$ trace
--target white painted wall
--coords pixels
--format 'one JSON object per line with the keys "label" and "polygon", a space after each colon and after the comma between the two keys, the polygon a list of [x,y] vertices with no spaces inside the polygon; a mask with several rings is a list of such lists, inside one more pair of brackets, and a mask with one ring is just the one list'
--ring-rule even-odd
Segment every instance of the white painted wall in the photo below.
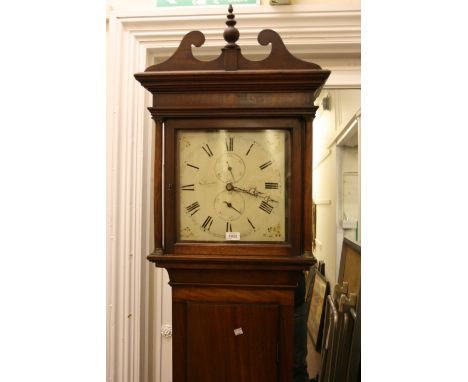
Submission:
{"label": "white painted wall", "polygon": [[[318,110],[314,123],[313,140],[313,198],[317,206],[317,219],[316,238],[314,255],[325,262],[326,275],[332,287],[336,284],[339,265],[339,257],[341,249],[337,247],[337,243],[343,240],[343,232],[340,226],[341,208],[338,195],[342,176],[340,165],[342,157],[340,149],[337,150],[336,143],[347,129],[349,123],[360,109],[360,89],[325,89],[319,97],[317,104],[321,105],[323,97],[330,97],[330,110],[324,110],[322,106]],[[347,163],[344,167],[345,171],[356,170],[358,163],[350,153],[346,153],[344,159],[351,159],[351,163]]]}
{"label": "white painted wall", "polygon": [[341,152],[341,158],[340,162],[341,166],[338,189],[338,197],[341,197],[340,203],[337,203],[339,216],[338,216],[343,228],[345,237],[353,241],[358,241],[356,228],[351,228],[349,227],[359,220],[360,201],[359,198],[359,174],[358,151],[358,147],[353,147],[343,146],[338,148]]}

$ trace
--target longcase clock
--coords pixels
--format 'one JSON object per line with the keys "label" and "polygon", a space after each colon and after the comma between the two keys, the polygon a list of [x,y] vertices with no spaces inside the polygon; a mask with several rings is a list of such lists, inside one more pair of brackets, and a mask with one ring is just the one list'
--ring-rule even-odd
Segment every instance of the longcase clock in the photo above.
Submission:
{"label": "longcase clock", "polygon": [[239,36],[234,15],[230,6],[223,39],[227,42],[218,58],[212,61],[200,61],[192,55],[192,45],[201,47],[205,38],[201,32],[193,31],[187,34],[172,57],[134,76],[153,96],[153,104],[149,109],[156,123],[155,186],[155,250],[147,259],[168,270],[173,300],[173,382],[292,382],[294,293],[300,273],[314,263],[311,240],[312,184],[312,122],[316,109],[314,102],[330,73],[317,65],[297,59],[288,52],[279,35],[271,30],[263,30],[257,38],[261,45],[271,44],[271,54],[263,61],[251,61],[245,58],[236,42]]}

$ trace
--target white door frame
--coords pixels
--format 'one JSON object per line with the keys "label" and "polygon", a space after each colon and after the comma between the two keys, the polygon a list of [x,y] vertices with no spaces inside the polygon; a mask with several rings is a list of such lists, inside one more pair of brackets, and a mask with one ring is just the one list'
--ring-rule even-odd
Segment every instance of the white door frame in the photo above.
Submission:
{"label": "white door frame", "polygon": [[[133,77],[134,73],[143,71],[149,65],[169,57],[176,49],[184,34],[191,30],[201,30],[207,38],[204,47],[196,48],[199,55],[208,57],[216,53],[224,44],[222,37],[227,10],[222,7],[201,8],[161,9],[144,12],[118,12],[111,14],[109,21],[108,79],[107,90],[107,249],[107,380],[114,382],[171,382],[171,349],[166,330],[161,335],[161,326],[171,323],[170,306],[170,293],[165,274],[146,261],[146,257],[152,250],[152,210],[151,191],[152,187],[153,123],[147,108],[151,101],[150,96]],[[264,57],[269,48],[259,46],[256,38],[261,29],[273,29],[281,35],[290,52],[297,56],[317,63],[332,72],[326,87],[341,88],[360,87],[360,8],[350,6],[334,6],[293,5],[289,6],[236,6],[234,11],[241,35],[238,43],[250,57]],[[147,354],[153,354],[150,361]]]}
{"label": "white door frame", "polygon": [[358,152],[357,165],[358,171],[357,180],[358,186],[357,195],[359,202],[359,210],[357,218],[358,222],[358,238],[357,242],[360,243],[361,233],[361,228],[360,199],[361,191],[360,187],[361,181],[361,148],[360,144],[361,138],[361,110],[359,109],[346,125],[335,140],[336,158],[336,208],[335,212],[336,224],[336,256],[335,279],[338,280],[339,271],[341,259],[343,239],[345,234],[342,224],[343,198],[343,164],[342,160],[343,152],[343,143],[352,135],[357,134],[358,140]]}

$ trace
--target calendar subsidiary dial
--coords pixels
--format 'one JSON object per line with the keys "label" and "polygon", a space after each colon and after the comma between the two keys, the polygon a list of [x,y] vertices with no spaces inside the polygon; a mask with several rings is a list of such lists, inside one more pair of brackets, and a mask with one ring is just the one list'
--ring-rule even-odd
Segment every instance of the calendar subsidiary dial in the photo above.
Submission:
{"label": "calendar subsidiary dial", "polygon": [[288,130],[239,130],[207,130],[203,131],[181,130],[177,131],[177,201],[178,233],[180,241],[225,241],[228,233],[237,231],[236,240],[252,242],[283,242],[287,240],[287,190],[286,183],[289,172],[290,137]]}

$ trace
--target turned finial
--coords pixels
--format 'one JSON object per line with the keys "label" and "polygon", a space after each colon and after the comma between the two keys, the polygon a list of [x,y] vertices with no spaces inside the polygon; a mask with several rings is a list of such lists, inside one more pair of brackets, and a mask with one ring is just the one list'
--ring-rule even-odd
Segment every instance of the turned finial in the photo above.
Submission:
{"label": "turned finial", "polygon": [[225,40],[228,44],[224,47],[229,48],[234,48],[238,46],[235,42],[239,39],[239,32],[237,28],[235,28],[236,23],[235,16],[233,13],[233,9],[232,4],[230,4],[228,10],[227,18],[226,23],[227,27],[224,31],[223,35]]}

